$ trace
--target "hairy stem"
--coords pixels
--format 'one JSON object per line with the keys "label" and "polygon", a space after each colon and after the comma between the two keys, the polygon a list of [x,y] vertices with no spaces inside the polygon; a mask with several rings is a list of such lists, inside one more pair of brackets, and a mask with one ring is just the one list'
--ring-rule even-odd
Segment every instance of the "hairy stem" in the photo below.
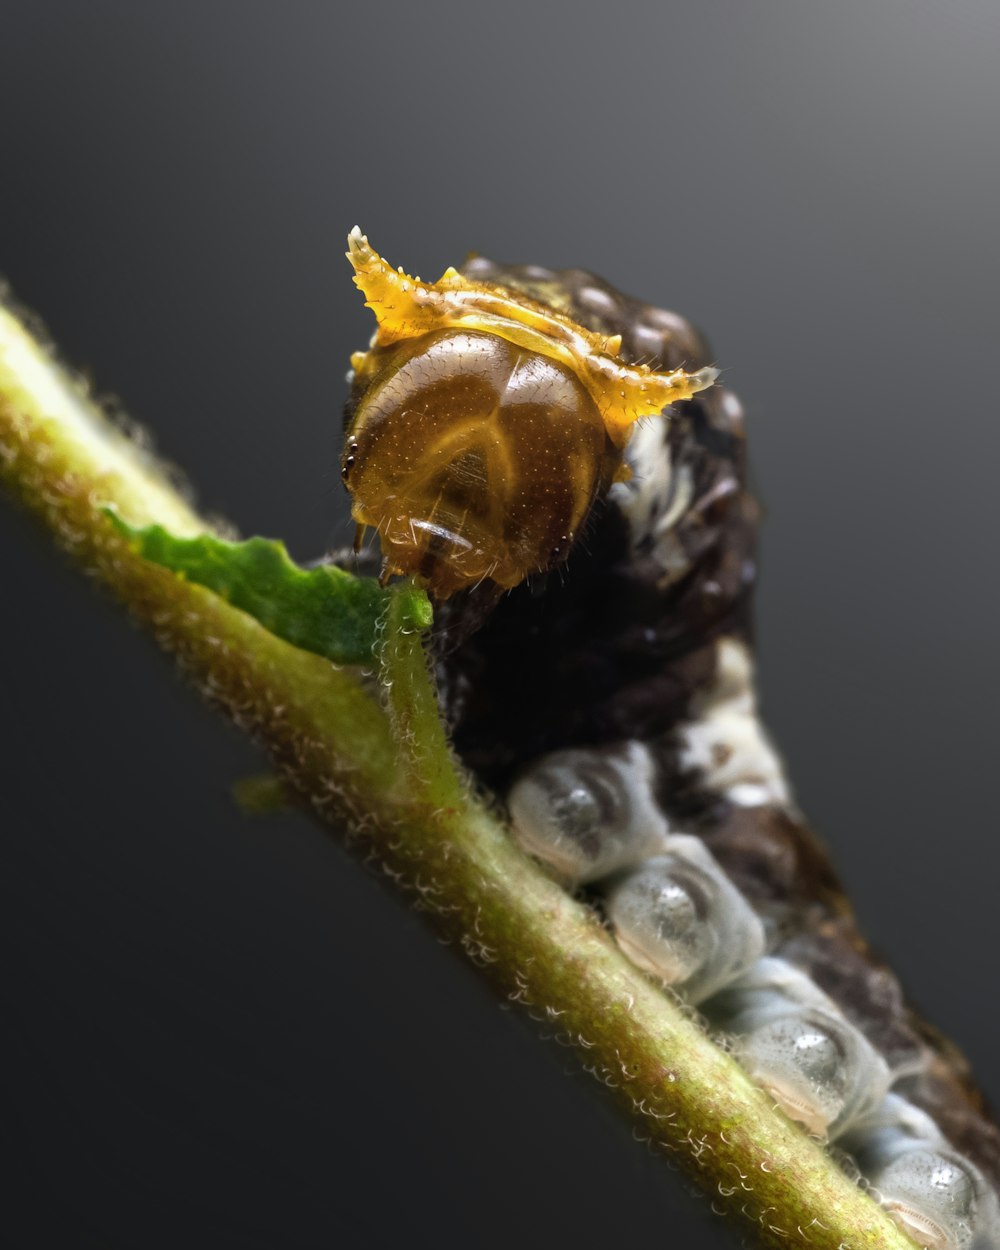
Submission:
{"label": "hairy stem", "polygon": [[111,504],[132,524],[159,523],[182,536],[207,528],[146,455],[115,430],[10,312],[0,307],[0,480],[41,519],[76,562],[99,577],[180,661],[195,682],[266,747],[285,781],[338,829],[347,826],[423,904],[439,933],[463,947],[503,993],[551,1021],[619,1098],[646,1137],[673,1151],[707,1189],[769,1244],[904,1250],[912,1245],[882,1211],[844,1175],[818,1145],[789,1123],[683,1010],[623,958],[595,917],[518,850],[497,818],[479,802],[452,765],[418,629],[394,600],[380,649],[385,705],[368,679],[282,642],[217,596],[141,559],[101,510]]}

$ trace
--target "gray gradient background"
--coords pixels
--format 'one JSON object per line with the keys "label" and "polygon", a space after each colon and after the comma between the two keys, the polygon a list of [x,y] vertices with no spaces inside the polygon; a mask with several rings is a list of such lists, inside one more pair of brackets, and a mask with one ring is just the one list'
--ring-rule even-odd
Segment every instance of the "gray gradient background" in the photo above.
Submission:
{"label": "gray gradient background", "polygon": [[[64,350],[151,430],[165,455],[188,468],[204,505],[309,557],[344,537],[336,456],[346,354],[366,340],[370,326],[341,257],[344,233],[357,219],[389,258],[430,277],[472,248],[499,259],[594,268],[627,291],[679,309],[705,327],[749,414],[755,481],[768,509],[759,615],[764,699],[803,804],[829,839],[867,928],[929,1014],[965,1045],[993,1099],[1000,1100],[998,950],[996,476],[1000,431],[992,372],[1000,334],[998,291],[1000,12],[992,0],[847,2],[371,6],[340,17],[331,4],[6,2],[0,87],[0,265],[20,298],[42,312]],[[227,783],[260,767],[254,752],[177,681],[165,659],[58,558],[26,517],[0,507],[4,863],[0,880],[5,975],[0,1130],[11,1148],[0,1222],[29,1221],[18,1245],[128,1249],[365,1246],[412,1240],[446,1246],[655,1243],[724,1248],[735,1238],[621,1127],[564,1051],[543,1046],[392,898],[304,817],[246,820],[229,804]]]}

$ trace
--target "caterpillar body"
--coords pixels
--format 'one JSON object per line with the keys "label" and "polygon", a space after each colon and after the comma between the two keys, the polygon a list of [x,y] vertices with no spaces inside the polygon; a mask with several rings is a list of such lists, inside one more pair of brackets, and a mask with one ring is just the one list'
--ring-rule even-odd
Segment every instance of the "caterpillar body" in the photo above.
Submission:
{"label": "caterpillar body", "polygon": [[627,957],[692,1003],[787,1114],[849,1154],[886,1208],[917,1243],[932,1250],[989,1250],[1000,1247],[1000,1133],[959,1052],[909,1007],[897,980],[866,944],[825,850],[797,809],[778,757],[756,713],[751,617],[758,509],[746,486],[742,408],[719,384],[704,339],[679,315],[641,304],[586,271],[500,266],[478,256],[431,285],[388,267],[355,230],[348,255],[380,326],[369,350],[354,357],[342,470],[359,528],[376,527],[382,542],[382,574],[413,573],[438,600],[435,643],[441,696],[456,750],[473,773],[507,801],[513,834],[523,847],[599,908]]}

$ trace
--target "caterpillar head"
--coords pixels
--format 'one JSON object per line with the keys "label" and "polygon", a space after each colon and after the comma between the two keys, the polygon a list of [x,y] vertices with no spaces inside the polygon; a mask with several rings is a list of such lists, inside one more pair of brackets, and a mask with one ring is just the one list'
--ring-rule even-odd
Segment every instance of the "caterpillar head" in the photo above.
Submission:
{"label": "caterpillar head", "polygon": [[586,331],[564,315],[512,289],[468,280],[450,268],[436,284],[424,283],[388,266],[356,228],[349,237],[348,259],[379,324],[369,351],[352,356],[356,400],[341,465],[357,526],[377,529],[382,545],[385,574],[414,574],[439,600],[487,579],[507,589],[565,559],[594,502],[616,478],[624,477],[623,452],[635,422],[712,384],[716,370],[658,372],[620,359],[620,340]]}

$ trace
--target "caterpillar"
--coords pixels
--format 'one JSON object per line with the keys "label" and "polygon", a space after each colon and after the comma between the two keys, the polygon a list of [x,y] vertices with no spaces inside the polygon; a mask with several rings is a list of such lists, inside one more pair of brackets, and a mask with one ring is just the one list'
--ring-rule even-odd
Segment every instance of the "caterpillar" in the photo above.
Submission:
{"label": "caterpillar", "polygon": [[588,271],[502,266],[477,256],[430,284],[390,268],[355,229],[347,256],[379,325],[369,349],[352,357],[342,470],[360,542],[368,526],[378,531],[382,577],[412,574],[437,600],[435,658],[442,703],[456,750],[473,775],[505,801],[516,840],[599,911],[627,957],[698,1010],[786,1114],[846,1153],[899,1226],[927,1250],[985,1250],[1000,1246],[1000,1133],[960,1054],[908,1005],[896,977],[868,948],[828,856],[799,811],[756,706],[752,622],[758,507],[747,489],[744,421],[737,397],[718,383],[708,344],[684,318],[625,296]]}

